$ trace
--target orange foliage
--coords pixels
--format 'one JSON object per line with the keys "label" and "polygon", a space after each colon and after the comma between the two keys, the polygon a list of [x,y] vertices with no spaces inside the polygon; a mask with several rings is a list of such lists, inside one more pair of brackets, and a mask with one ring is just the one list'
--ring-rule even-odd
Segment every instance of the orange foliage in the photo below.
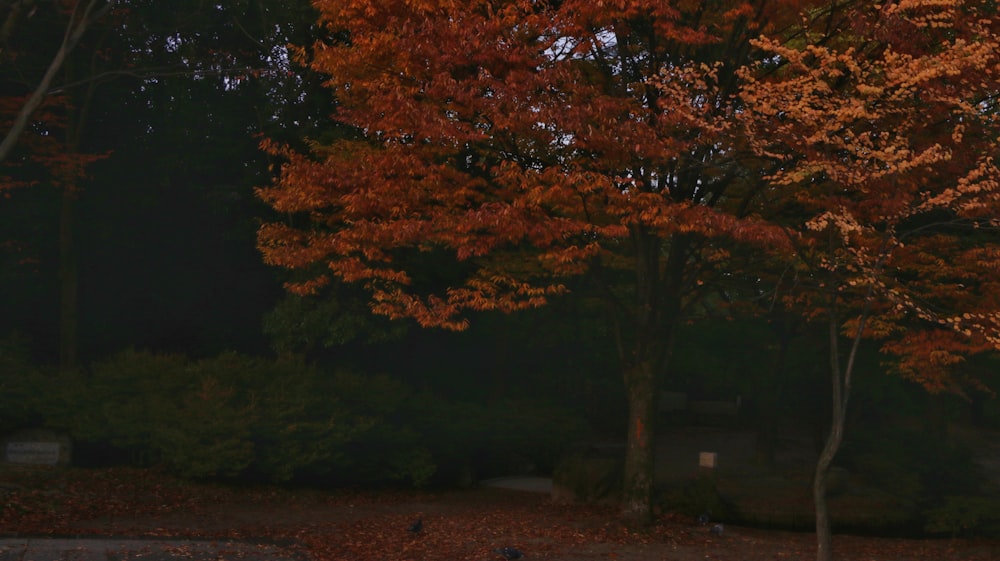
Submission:
{"label": "orange foliage", "polygon": [[[691,248],[691,261],[709,262],[723,255],[714,240],[785,247],[785,234],[745,208],[760,180],[740,171],[738,159],[746,151],[736,119],[734,70],[746,61],[748,40],[764,29],[779,29],[796,21],[799,4],[793,2],[607,1],[387,1],[338,0],[314,2],[332,39],[315,46],[309,65],[327,75],[341,105],[334,118],[356,131],[356,138],[298,154],[266,142],[265,148],[285,159],[277,184],[259,190],[260,197],[281,212],[303,216],[307,227],[264,225],[259,242],[268,263],[315,272],[317,278],[294,285],[300,291],[316,290],[331,274],[344,280],[364,282],[372,292],[375,310],[395,317],[414,317],[423,324],[462,328],[464,310],[513,310],[536,306],[564,290],[565,277],[589,271],[594,265],[638,267],[639,254],[680,235],[701,242]],[[444,250],[470,266],[471,273],[451,287],[416,288],[399,251]],[[652,253],[661,266],[665,253]],[[671,279],[682,286],[692,279]]]}
{"label": "orange foliage", "polygon": [[[33,117],[34,125],[20,139],[18,149],[12,157],[4,163],[4,169],[0,174],[0,195],[14,188],[31,186],[45,180],[61,188],[75,188],[79,178],[84,176],[88,165],[107,156],[101,155],[67,154],[65,142],[66,113],[68,101],[62,96],[51,96],[44,101]],[[14,117],[28,98],[24,96],[0,96],[0,129],[8,130]]]}
{"label": "orange foliage", "polygon": [[[609,1],[567,0],[560,3],[426,0],[314,2],[332,38],[315,46],[309,65],[327,74],[341,104],[334,119],[356,131],[356,138],[298,154],[267,142],[264,147],[286,160],[276,185],[259,189],[260,197],[282,213],[303,217],[305,227],[269,224],[260,229],[260,247],[271,264],[314,273],[291,287],[306,294],[335,278],[367,284],[377,312],[461,330],[465,310],[515,310],[539,305],[564,290],[565,278],[600,266],[628,267],[675,287],[699,287],[705,275],[731,262],[724,246],[739,243],[778,250],[778,261],[788,264],[793,244],[800,260],[798,286],[819,287],[821,299],[834,294],[839,306],[862,302],[871,307],[867,334],[894,340],[884,350],[900,355],[904,370],[917,357],[938,357],[925,363],[943,365],[962,352],[979,352],[1000,342],[996,234],[1000,189],[996,164],[1000,42],[991,6],[972,0],[913,0],[881,5],[811,5],[799,2]],[[417,287],[403,253],[443,250],[470,267],[452,286]],[[693,244],[681,270],[667,271],[666,250],[679,237]],[[825,304],[801,292],[785,296],[784,302],[819,313]],[[911,376],[931,387],[941,383],[941,373]]]}
{"label": "orange foliage", "polygon": [[[887,338],[882,350],[898,356],[897,370],[933,390],[956,389],[950,375],[966,355],[1000,349],[1000,300],[997,296],[1000,211],[1000,187],[995,160],[1000,141],[996,101],[1000,86],[1000,32],[991,5],[974,1],[910,0],[856,10],[854,26],[861,35],[836,42],[790,45],[773,38],[760,38],[756,44],[768,54],[755,69],[743,69],[745,112],[740,115],[755,153],[780,163],[770,177],[776,196],[798,214],[786,224],[794,231],[815,275],[827,289],[835,288],[837,305],[869,306],[868,336]],[[860,323],[853,319],[845,328],[852,333]]]}

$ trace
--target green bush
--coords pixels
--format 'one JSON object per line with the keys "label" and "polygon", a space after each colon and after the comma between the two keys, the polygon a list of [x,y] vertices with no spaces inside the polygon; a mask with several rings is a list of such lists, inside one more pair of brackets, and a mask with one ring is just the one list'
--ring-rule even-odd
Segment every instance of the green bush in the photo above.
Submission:
{"label": "green bush", "polygon": [[995,498],[979,496],[948,496],[941,505],[926,512],[926,521],[924,529],[932,534],[947,534],[952,537],[987,534],[996,535],[1000,530],[1000,505]]}
{"label": "green bush", "polygon": [[858,432],[854,440],[844,447],[842,458],[851,470],[879,488],[914,504],[953,495],[974,495],[983,484],[983,478],[969,448],[948,440],[944,434],[898,428],[879,431]]}
{"label": "green bush", "polygon": [[15,335],[11,335],[5,339],[0,340],[0,433],[39,423],[39,397],[46,395],[46,387],[52,381],[30,363],[26,341]]}
{"label": "green bush", "polygon": [[969,449],[949,440],[945,434],[911,429],[896,428],[859,434],[844,451],[844,462],[869,485],[891,495],[903,508],[896,509],[897,514],[910,513],[907,523],[918,527],[922,524],[925,530],[934,533],[963,533],[982,530],[991,520],[997,509],[989,509],[987,504],[973,498],[983,490],[985,480]]}
{"label": "green bush", "polygon": [[698,475],[685,480],[676,485],[664,490],[661,498],[662,504],[669,506],[674,511],[696,517],[708,513],[713,519],[724,520],[733,518],[737,512],[733,503],[721,494],[714,478],[709,475]]}
{"label": "green bush", "polygon": [[362,420],[355,438],[345,445],[344,452],[336,466],[338,479],[366,482],[408,482],[416,486],[424,486],[437,470],[437,466],[421,435],[412,426],[412,418],[407,409],[413,392],[405,385],[384,375],[363,375],[345,371],[334,373],[330,381],[330,389],[355,419]]}
{"label": "green bush", "polygon": [[434,480],[451,483],[460,477],[456,473],[470,466],[482,476],[503,475],[519,469],[511,463],[523,463],[529,459],[542,471],[551,470],[563,447],[581,433],[584,427],[579,418],[551,405],[527,401],[499,401],[487,405],[446,399],[429,391],[414,391],[404,384],[386,376],[364,376],[340,372],[334,378],[335,392],[352,412],[369,420],[370,424],[349,446],[350,466],[361,474],[379,474],[393,480],[408,480],[418,486]]}
{"label": "green bush", "polygon": [[585,453],[575,453],[561,459],[553,470],[553,500],[605,504],[613,504],[620,501],[624,477],[624,466],[623,459],[619,457],[607,457],[591,456]]}
{"label": "green bush", "polygon": [[61,402],[52,402],[46,416],[51,423],[64,424],[78,440],[89,442],[101,442],[132,451],[135,458],[143,462],[157,461],[162,443],[162,433],[182,424],[179,401],[183,400],[195,383],[189,372],[187,359],[179,355],[160,355],[129,350],[121,353],[108,360],[92,365],[90,374],[80,373],[62,376]]}
{"label": "green bush", "polygon": [[127,351],[92,366],[90,373],[62,377],[58,396],[46,403],[45,415],[49,425],[69,430],[79,441],[109,445],[129,451],[135,464],[164,466],[180,474],[193,477],[234,476],[252,472],[267,479],[288,480],[300,471],[326,471],[350,436],[358,430],[357,424],[320,385],[321,380],[316,370],[296,361],[269,361],[228,353],[214,358],[193,362],[181,356]]}
{"label": "green bush", "polygon": [[582,426],[571,415],[540,403],[504,401],[486,405],[447,400],[428,391],[418,392],[386,375],[365,375],[343,371],[326,374],[295,358],[268,360],[229,353],[194,362],[182,356],[128,350],[91,366],[89,373],[69,374],[46,380],[53,388],[36,408],[48,426],[69,431],[78,441],[126,451],[134,464],[162,466],[188,477],[245,477],[278,481],[298,479],[315,483],[405,483],[419,487],[443,476],[454,466],[477,466],[484,475],[500,475],[516,461],[531,461],[546,469],[554,462],[560,449]]}

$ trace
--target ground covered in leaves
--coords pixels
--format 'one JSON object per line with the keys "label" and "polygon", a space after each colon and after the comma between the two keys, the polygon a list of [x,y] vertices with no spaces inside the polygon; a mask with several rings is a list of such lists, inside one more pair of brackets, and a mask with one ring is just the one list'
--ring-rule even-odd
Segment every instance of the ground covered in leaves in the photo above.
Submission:
{"label": "ground covered in leaves", "polygon": [[[613,508],[553,504],[542,494],[488,488],[441,492],[365,491],[326,491],[264,487],[237,487],[188,483],[149,470],[0,469],[0,535],[10,537],[50,535],[56,536],[169,537],[260,540],[286,546],[292,556],[313,560],[406,561],[498,560],[494,549],[511,545],[524,552],[525,560],[710,561],[785,561],[814,559],[814,537],[810,534],[726,526],[722,535],[715,535],[692,519],[667,513],[651,528],[639,532],[620,524]],[[887,561],[1000,560],[1000,540],[910,540],[838,535],[835,542],[837,558],[846,561]],[[418,533],[407,529],[417,519],[424,521]]]}

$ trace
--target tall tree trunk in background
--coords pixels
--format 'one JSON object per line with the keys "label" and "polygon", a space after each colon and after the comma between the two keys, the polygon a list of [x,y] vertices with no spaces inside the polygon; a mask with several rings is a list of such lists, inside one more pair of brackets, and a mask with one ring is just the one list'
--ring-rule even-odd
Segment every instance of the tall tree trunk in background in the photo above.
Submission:
{"label": "tall tree trunk in background", "polygon": [[[71,372],[77,369],[79,338],[78,328],[79,308],[78,296],[79,282],[79,262],[76,240],[77,216],[77,204],[84,172],[82,166],[63,177],[59,223],[59,280],[60,294],[59,317],[59,372]],[[82,140],[90,109],[99,82],[92,79],[76,100],[71,110],[66,138],[66,156],[70,158],[75,156],[86,159],[81,153]],[[66,64],[67,82],[72,81],[74,66],[71,61]],[[99,56],[96,49],[91,58]],[[94,69],[88,70],[93,75]]]}
{"label": "tall tree trunk in background", "polygon": [[754,392],[756,431],[756,438],[754,454],[754,462],[769,469],[773,469],[775,465],[776,432],[778,403],[781,392],[781,382],[784,378],[787,365],[787,359],[791,342],[791,336],[787,325],[782,325],[778,334],[779,345],[770,368],[756,377]]}
{"label": "tall tree trunk in background", "polygon": [[77,368],[78,348],[78,261],[75,239],[77,185],[73,185],[65,185],[62,190],[59,229],[59,278],[60,294],[59,317],[59,372],[71,372]]}

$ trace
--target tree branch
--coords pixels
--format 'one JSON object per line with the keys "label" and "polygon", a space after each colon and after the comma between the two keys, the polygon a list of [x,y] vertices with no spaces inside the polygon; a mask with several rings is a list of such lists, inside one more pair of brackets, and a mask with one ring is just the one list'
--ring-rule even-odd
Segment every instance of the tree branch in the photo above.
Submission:
{"label": "tree branch", "polygon": [[80,3],[76,4],[67,26],[63,41],[42,78],[32,94],[22,107],[11,128],[0,143],[0,163],[5,161],[27,126],[31,116],[40,105],[45,97],[56,74],[62,66],[67,57],[93,23],[111,11],[115,4],[115,0],[107,0],[106,4],[98,8],[98,4],[106,0],[89,0],[78,17]]}

